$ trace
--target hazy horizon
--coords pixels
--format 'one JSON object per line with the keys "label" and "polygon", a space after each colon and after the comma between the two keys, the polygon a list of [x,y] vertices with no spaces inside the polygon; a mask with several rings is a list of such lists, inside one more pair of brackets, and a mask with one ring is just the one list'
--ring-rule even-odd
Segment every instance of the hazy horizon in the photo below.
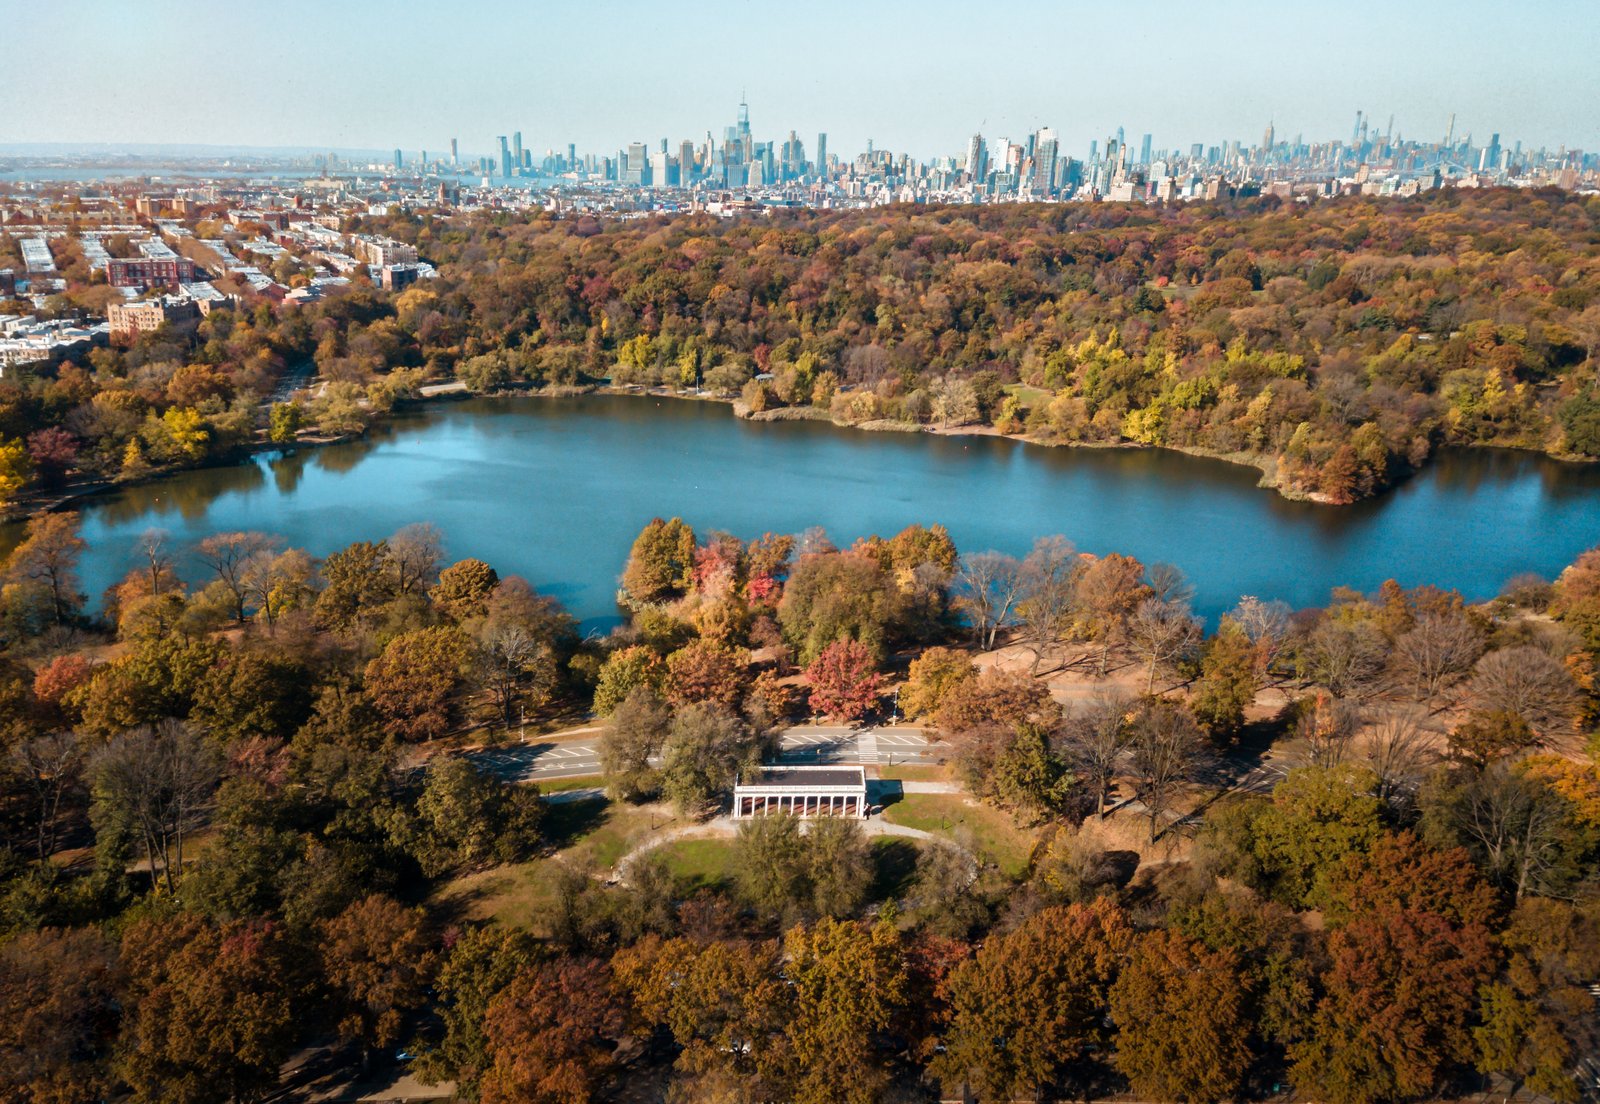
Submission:
{"label": "hazy horizon", "polygon": [[464,155],[494,152],[496,136],[521,130],[525,147],[608,153],[631,141],[700,140],[732,123],[743,90],[757,136],[779,140],[793,128],[810,149],[821,130],[838,153],[876,146],[926,157],[960,152],[972,132],[1016,138],[1048,124],[1074,155],[1123,125],[1132,141],[1149,131],[1157,148],[1258,140],[1270,121],[1280,139],[1348,137],[1359,108],[1376,128],[1426,142],[1442,138],[1455,112],[1457,134],[1591,150],[1600,143],[1600,14],[1579,0],[1548,2],[1536,16],[1481,0],[1391,7],[1367,0],[1312,11],[1248,0],[1217,10],[1157,1],[1139,9],[1027,0],[1007,8],[1005,26],[966,3],[847,5],[834,0],[789,9],[713,0],[685,19],[682,9],[612,0],[582,5],[520,5],[498,0],[438,9],[404,8],[362,0],[326,7],[299,0],[274,5],[271,17],[232,5],[92,0],[54,7],[0,0],[12,38],[8,54],[12,105],[0,121],[0,144],[131,144],[446,152],[455,137]]}

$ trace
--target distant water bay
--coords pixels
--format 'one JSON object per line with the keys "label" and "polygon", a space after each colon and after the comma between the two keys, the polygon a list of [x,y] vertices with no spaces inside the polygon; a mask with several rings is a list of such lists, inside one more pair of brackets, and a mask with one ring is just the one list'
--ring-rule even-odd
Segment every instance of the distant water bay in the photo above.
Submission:
{"label": "distant water bay", "polygon": [[[1257,486],[1255,470],[1163,451],[1045,448],[997,438],[861,432],[815,422],[753,423],[736,419],[724,404],[617,396],[475,399],[406,414],[362,441],[257,458],[239,466],[191,471],[84,503],[85,585],[93,597],[133,566],[135,540],[146,528],[163,527],[179,547],[221,530],[261,529],[322,556],[358,539],[378,539],[411,522],[432,521],[445,533],[450,558],[479,557],[555,596],[592,629],[616,623],[616,582],[632,539],[651,516],[682,516],[701,532],[719,528],[746,538],[822,525],[838,545],[915,523],[944,523],[963,551],[995,549],[1023,555],[1037,536],[1060,533],[1088,552],[1118,551],[1180,566],[1196,585],[1196,609],[1212,621],[1243,594],[1282,599],[1297,607],[1324,604],[1335,585],[1373,590],[1385,579],[1455,588],[1471,599],[1491,598],[1509,577],[1528,570],[1550,577],[1600,538],[1600,469],[1499,450],[1446,451],[1416,478],[1374,501],[1342,508],[1292,502]],[[200,574],[193,563],[179,562],[191,580]]]}

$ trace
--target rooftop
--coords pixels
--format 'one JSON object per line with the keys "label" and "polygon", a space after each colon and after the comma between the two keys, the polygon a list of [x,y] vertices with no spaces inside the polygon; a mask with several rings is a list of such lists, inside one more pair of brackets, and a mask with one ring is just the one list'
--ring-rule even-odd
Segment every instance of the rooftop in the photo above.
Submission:
{"label": "rooftop", "polygon": [[865,783],[864,767],[858,766],[841,766],[783,766],[763,767],[758,774],[744,778],[738,783],[741,788],[760,787],[863,787]]}

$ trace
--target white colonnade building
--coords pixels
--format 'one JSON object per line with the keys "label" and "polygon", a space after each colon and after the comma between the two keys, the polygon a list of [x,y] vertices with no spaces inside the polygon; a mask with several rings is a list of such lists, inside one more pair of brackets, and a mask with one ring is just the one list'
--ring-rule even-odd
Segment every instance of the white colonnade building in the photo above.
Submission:
{"label": "white colonnade building", "polygon": [[781,813],[804,817],[835,816],[865,818],[868,814],[865,772],[862,766],[830,765],[784,766],[764,766],[739,781],[734,788],[733,816],[737,819]]}

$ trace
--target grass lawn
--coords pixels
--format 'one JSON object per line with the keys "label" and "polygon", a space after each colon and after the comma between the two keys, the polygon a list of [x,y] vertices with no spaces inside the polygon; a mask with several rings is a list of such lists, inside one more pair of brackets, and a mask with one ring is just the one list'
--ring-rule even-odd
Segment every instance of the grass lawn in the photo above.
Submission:
{"label": "grass lawn", "polygon": [[565,792],[574,790],[604,788],[604,777],[600,775],[591,775],[538,781],[537,785],[541,794]]}
{"label": "grass lawn", "polygon": [[667,867],[687,894],[701,888],[710,888],[731,884],[735,876],[735,843],[731,840],[718,838],[677,840],[663,845],[653,851],[665,860]]}
{"label": "grass lawn", "polygon": [[489,920],[530,931],[537,928],[537,918],[543,915],[551,899],[552,882],[546,869],[551,860],[542,858],[521,863],[509,864],[455,878],[439,886],[433,893],[434,904],[470,919]]}
{"label": "grass lawn", "polygon": [[1034,842],[1032,834],[1016,826],[1009,814],[972,802],[960,794],[908,794],[886,808],[883,814],[885,820],[970,844],[982,858],[995,863],[1008,877],[1016,878],[1025,874]]}
{"label": "grass lawn", "polygon": [[932,764],[904,764],[892,766],[881,765],[879,769],[879,777],[884,780],[915,781],[928,781],[941,782],[950,780],[950,774],[947,766]]}
{"label": "grass lawn", "polygon": [[1020,383],[1005,385],[1003,390],[1009,394],[1015,395],[1023,405],[1031,408],[1043,402],[1049,402],[1054,396],[1054,392]]}

